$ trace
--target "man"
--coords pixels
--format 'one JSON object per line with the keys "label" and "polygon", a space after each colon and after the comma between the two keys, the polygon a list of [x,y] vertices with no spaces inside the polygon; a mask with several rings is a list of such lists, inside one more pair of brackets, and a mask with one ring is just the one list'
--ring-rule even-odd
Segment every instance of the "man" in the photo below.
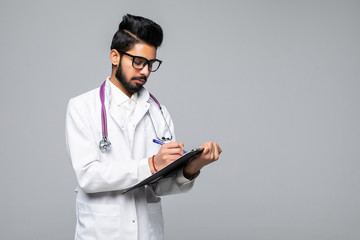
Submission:
{"label": "man", "polygon": [[[75,239],[94,239],[101,240],[124,239],[163,239],[163,222],[160,196],[189,191],[192,187],[195,179],[199,174],[202,167],[218,159],[221,150],[217,143],[211,142],[205,143],[201,146],[204,150],[201,154],[195,157],[183,168],[154,184],[136,189],[125,194],[121,191],[150,176],[183,155],[184,145],[175,141],[173,122],[166,108],[158,103],[143,86],[146,82],[151,72],[156,71],[162,62],[156,59],[156,49],[162,44],[163,32],[159,25],[148,19],[128,14],[124,16],[118,30],[115,34],[111,45],[110,58],[112,65],[111,77],[107,79],[101,87],[69,100],[66,119],[66,138],[69,155],[78,181],[76,207],[77,222]],[[163,145],[155,144],[152,139],[167,140]],[[111,147],[106,143],[111,139]],[[99,147],[101,139],[103,145]]]}

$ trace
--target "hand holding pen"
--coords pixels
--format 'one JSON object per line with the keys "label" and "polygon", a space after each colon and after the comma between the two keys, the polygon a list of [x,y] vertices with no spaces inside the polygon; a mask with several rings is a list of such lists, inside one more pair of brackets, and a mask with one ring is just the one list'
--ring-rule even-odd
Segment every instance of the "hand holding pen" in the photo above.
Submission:
{"label": "hand holding pen", "polygon": [[[153,142],[160,145],[164,145],[165,143],[165,142],[155,139],[153,139]],[[185,154],[188,152],[185,150],[183,150],[183,153]],[[184,146],[184,144],[183,143],[179,143],[182,144],[183,148]]]}
{"label": "hand holding pen", "polygon": [[156,172],[160,170],[168,165],[180,157],[184,154],[184,145],[183,143],[173,142],[165,143],[158,141],[160,142],[154,142],[158,140],[154,139],[153,142],[162,145],[158,153],[151,158],[149,158],[149,164],[152,173]]}

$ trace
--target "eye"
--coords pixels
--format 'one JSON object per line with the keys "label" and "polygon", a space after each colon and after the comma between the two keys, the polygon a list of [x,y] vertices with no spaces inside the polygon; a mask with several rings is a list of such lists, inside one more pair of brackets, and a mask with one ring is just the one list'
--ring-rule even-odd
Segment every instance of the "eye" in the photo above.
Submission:
{"label": "eye", "polygon": [[139,66],[143,66],[146,61],[144,59],[140,58],[134,58],[134,61],[133,62],[135,65],[141,67]]}

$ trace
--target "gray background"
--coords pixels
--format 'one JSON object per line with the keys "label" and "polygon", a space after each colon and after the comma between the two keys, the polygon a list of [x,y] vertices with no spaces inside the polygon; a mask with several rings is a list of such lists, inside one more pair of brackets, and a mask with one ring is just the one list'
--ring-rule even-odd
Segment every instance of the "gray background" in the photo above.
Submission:
{"label": "gray background", "polygon": [[75,217],[74,207],[76,182],[67,155],[64,137],[64,121],[67,103],[70,98],[99,86],[110,73],[109,45],[123,15],[127,13],[148,17],[161,24],[165,33],[164,43],[157,56],[165,62],[159,71],[151,76],[147,86],[170,111],[175,122],[178,140],[185,142],[188,149],[195,147],[208,140],[218,141],[224,150],[220,160],[204,169],[192,192],[182,195],[163,197],[163,204],[167,239],[198,239],[301,240],[360,239],[360,109],[359,105],[360,47],[360,1],[97,1],[1,1],[0,3],[0,73],[1,79],[0,198],[0,239],[72,239],[74,235]]}

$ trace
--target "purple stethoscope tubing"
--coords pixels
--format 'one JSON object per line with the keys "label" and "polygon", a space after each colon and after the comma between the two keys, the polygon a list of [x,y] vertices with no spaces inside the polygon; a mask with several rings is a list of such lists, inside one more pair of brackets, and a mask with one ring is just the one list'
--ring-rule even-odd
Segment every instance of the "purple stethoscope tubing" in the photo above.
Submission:
{"label": "purple stethoscope tubing", "polygon": [[158,107],[161,111],[162,113],[162,109],[161,106],[159,102],[155,97],[156,96],[154,96],[150,93],[149,92],[150,97],[154,100]]}
{"label": "purple stethoscope tubing", "polygon": [[100,88],[100,92],[101,108],[101,116],[102,130],[102,134],[103,138],[102,139],[99,143],[99,147],[102,152],[105,152],[111,148],[111,142],[106,138],[108,138],[107,123],[107,118],[105,106],[104,101],[105,103],[105,87],[106,81],[104,81]]}
{"label": "purple stethoscope tubing", "polygon": [[101,108],[101,112],[102,128],[102,132],[103,138],[107,138],[108,137],[107,128],[107,119],[105,106],[104,102],[105,98],[105,85],[106,81],[104,81],[100,88],[100,98],[102,107]]}

